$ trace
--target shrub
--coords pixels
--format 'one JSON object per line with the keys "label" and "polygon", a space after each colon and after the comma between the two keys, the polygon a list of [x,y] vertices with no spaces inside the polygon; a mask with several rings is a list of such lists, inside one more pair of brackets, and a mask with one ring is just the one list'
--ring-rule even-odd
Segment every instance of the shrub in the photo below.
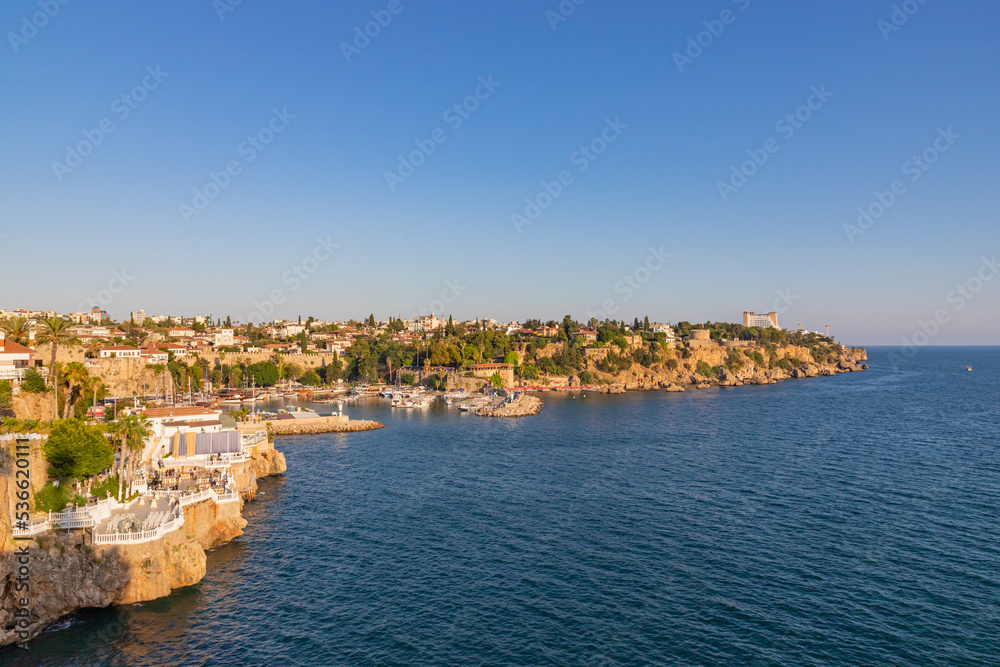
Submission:
{"label": "shrub", "polygon": [[103,499],[109,494],[112,496],[116,496],[118,492],[118,477],[117,476],[110,477],[103,482],[92,487],[90,493],[93,496]]}
{"label": "shrub", "polygon": [[26,370],[23,377],[21,387],[22,390],[29,393],[43,393],[47,391],[45,380],[35,368],[31,367]]}
{"label": "shrub", "polygon": [[310,386],[318,386],[321,384],[321,380],[319,376],[315,371],[310,369],[300,376],[299,380],[303,385]]}
{"label": "shrub", "polygon": [[671,371],[676,371],[679,366],[679,361],[675,358],[670,358],[666,363],[667,368]]}
{"label": "shrub", "polygon": [[0,381],[0,410],[8,410],[12,408],[13,402],[12,391],[12,386],[10,382],[6,380]]}
{"label": "shrub", "polygon": [[746,354],[757,366],[762,367],[764,366],[764,359],[761,353],[757,351],[753,351]]}
{"label": "shrub", "polygon": [[712,377],[714,374],[712,367],[704,361],[699,361],[697,364],[697,373],[701,375],[706,378]]}
{"label": "shrub", "polygon": [[412,373],[403,373],[400,377],[401,383],[410,386],[414,385],[415,379],[415,375]]}
{"label": "shrub", "polygon": [[529,363],[522,366],[518,367],[518,375],[524,379],[537,379],[539,376],[539,370],[538,366],[532,363]]}
{"label": "shrub", "polygon": [[511,350],[504,358],[504,362],[512,365],[513,366],[518,366],[519,362],[519,358],[517,353]]}
{"label": "shrub", "polygon": [[40,489],[35,495],[35,509],[39,511],[46,512],[50,511],[57,512],[65,508],[66,504],[72,502],[74,505],[81,506],[86,504],[86,499],[77,494],[74,494],[72,488],[66,485],[53,486],[50,482]]}
{"label": "shrub", "polygon": [[499,372],[498,372],[493,375],[490,378],[491,383],[496,387],[500,388],[503,387],[503,380]]}
{"label": "shrub", "polygon": [[581,385],[590,385],[594,383],[594,378],[593,374],[589,371],[582,371],[579,375],[579,380]]}

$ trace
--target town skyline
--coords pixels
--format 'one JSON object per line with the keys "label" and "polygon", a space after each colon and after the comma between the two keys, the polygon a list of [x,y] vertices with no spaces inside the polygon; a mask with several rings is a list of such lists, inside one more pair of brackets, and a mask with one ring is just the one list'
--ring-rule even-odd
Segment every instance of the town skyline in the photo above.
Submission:
{"label": "town skyline", "polygon": [[741,309],[772,310],[776,299],[790,301],[781,317],[816,329],[832,322],[839,339],[855,344],[895,345],[936,323],[932,344],[998,344],[995,224],[997,130],[990,95],[993,5],[980,0],[949,9],[930,3],[843,2],[835,6],[770,5],[744,0],[669,8],[647,0],[622,7],[595,3],[509,3],[496,7],[420,8],[403,0],[364,7],[308,2],[280,8],[227,1],[147,8],[116,1],[88,8],[18,0],[0,14],[8,51],[0,80],[8,94],[0,174],[6,207],[0,219],[0,263],[7,277],[0,290],[5,307],[43,307],[70,312],[92,302],[110,311],[221,312],[238,319],[365,314],[410,316],[448,293],[447,312],[505,320],[563,312],[577,317],[727,320]]}

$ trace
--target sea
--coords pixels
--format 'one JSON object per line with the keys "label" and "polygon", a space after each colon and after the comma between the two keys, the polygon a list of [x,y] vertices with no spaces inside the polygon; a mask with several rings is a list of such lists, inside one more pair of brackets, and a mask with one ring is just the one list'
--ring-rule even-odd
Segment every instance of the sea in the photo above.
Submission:
{"label": "sea", "polygon": [[261,481],[258,498],[245,506],[245,535],[210,552],[205,580],[155,601],[125,607],[77,611],[52,626],[25,650],[0,650],[2,665],[219,665],[1000,665],[1000,351],[997,347],[927,347],[904,359],[897,348],[870,348],[869,371],[761,386],[615,395],[545,392],[541,414],[516,420],[480,418],[437,402],[426,410],[394,410],[377,398],[347,404],[351,417],[379,419],[386,428],[372,432],[279,437],[288,473]]}

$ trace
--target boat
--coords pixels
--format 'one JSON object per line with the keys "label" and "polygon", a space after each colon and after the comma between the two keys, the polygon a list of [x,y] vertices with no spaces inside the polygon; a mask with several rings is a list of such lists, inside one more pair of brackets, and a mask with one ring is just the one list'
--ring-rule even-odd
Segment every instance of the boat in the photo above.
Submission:
{"label": "boat", "polygon": [[380,394],[380,393],[385,387],[377,386],[358,385],[352,388],[352,394],[356,396],[375,396]]}
{"label": "boat", "polygon": [[966,371],[970,371],[971,372],[973,370],[971,364],[970,366],[966,366]]}

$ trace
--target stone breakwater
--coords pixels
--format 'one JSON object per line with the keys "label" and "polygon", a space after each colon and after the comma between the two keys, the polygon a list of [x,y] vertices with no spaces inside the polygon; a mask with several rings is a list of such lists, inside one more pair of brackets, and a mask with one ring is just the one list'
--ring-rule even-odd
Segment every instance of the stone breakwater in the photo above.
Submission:
{"label": "stone breakwater", "polygon": [[496,408],[485,408],[477,411],[477,415],[488,417],[519,417],[533,415],[538,413],[544,403],[539,398],[525,394],[521,394],[518,398],[511,403],[505,403]]}
{"label": "stone breakwater", "polygon": [[[199,583],[206,573],[206,551],[240,536],[246,523],[241,514],[243,501],[218,504],[210,499],[184,506],[184,526],[152,541],[132,544],[93,544],[89,529],[65,531],[56,529],[38,535],[32,540],[11,541],[8,521],[13,509],[9,493],[0,493],[0,513],[3,517],[0,560],[0,646],[22,641],[16,630],[21,629],[34,637],[59,618],[80,608],[130,604],[165,597],[174,589]],[[286,471],[284,456],[269,443],[264,443],[252,453],[249,461],[234,466],[233,473],[242,489],[256,489],[257,478]],[[4,446],[0,451],[0,491],[10,491],[14,478],[11,450]],[[42,440],[32,440],[32,481],[45,479],[47,475],[41,452]],[[17,628],[17,598],[25,594],[30,614],[28,627]],[[30,588],[27,593],[15,595],[16,574],[21,566],[28,567]]]}
{"label": "stone breakwater", "polygon": [[311,434],[335,432],[354,432],[374,430],[384,428],[384,424],[370,420],[347,420],[336,417],[322,417],[318,418],[294,419],[267,422],[266,427],[269,435],[290,435]]}

